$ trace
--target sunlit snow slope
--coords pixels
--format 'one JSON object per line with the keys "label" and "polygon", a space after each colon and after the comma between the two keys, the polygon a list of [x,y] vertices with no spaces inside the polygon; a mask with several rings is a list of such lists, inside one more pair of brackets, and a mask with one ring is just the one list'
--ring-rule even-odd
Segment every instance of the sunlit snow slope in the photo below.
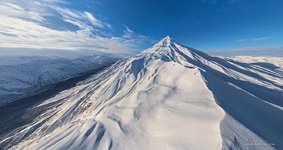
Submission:
{"label": "sunlit snow slope", "polygon": [[137,149],[191,149],[195,150],[216,149],[283,149],[282,139],[283,135],[283,91],[282,68],[269,68],[261,65],[264,69],[253,67],[246,63],[210,56],[202,52],[177,44],[170,37],[166,37],[152,47],[137,55],[116,63],[104,71],[82,82],[78,86],[65,91],[46,101],[37,107],[56,103],[57,106],[41,115],[30,124],[19,129],[0,142],[3,148],[20,149],[126,149],[130,150]]}

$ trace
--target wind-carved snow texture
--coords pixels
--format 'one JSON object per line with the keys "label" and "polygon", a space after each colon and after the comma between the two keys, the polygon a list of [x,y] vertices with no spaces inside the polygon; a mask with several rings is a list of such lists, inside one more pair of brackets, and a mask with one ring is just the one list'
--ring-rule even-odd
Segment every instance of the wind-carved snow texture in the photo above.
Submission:
{"label": "wind-carved snow texture", "polygon": [[201,150],[208,149],[283,149],[282,139],[283,135],[283,120],[282,105],[283,94],[282,67],[271,68],[267,65],[250,64],[229,59],[224,59],[210,56],[202,52],[181,45],[175,42],[170,37],[166,37],[159,42],[142,53],[116,63],[102,72],[82,82],[74,88],[64,91],[52,98],[45,101],[37,107],[52,104],[56,106],[39,116],[31,123],[8,135],[1,142],[2,148],[21,149],[135,149],[197,149]]}

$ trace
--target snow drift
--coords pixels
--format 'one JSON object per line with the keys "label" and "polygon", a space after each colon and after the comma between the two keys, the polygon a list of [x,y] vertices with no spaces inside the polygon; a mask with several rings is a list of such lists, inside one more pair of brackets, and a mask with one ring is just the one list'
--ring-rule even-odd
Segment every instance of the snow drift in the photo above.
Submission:
{"label": "snow drift", "polygon": [[175,42],[170,37],[166,37],[159,42],[142,53],[116,63],[104,71],[82,82],[74,88],[65,91],[35,107],[50,106],[49,110],[36,118],[34,122],[22,127],[7,135],[1,142],[2,148],[21,149],[134,149],[233,149],[282,149],[283,125],[282,101],[283,97],[282,68],[271,68],[267,65],[252,66],[246,63],[210,56],[202,52],[181,45]]}

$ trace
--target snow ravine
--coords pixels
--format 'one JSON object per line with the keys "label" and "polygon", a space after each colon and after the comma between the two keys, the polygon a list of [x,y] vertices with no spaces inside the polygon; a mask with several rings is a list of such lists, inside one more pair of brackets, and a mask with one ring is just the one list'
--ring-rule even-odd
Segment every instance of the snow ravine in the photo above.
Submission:
{"label": "snow ravine", "polygon": [[283,125],[283,115],[282,108],[283,90],[282,71],[278,69],[271,69],[265,66],[263,70],[249,66],[249,64],[210,56],[202,52],[181,45],[175,42],[170,37],[166,37],[152,47],[137,55],[116,63],[104,71],[82,82],[77,86],[63,92],[35,107],[39,107],[55,103],[56,106],[35,119],[34,122],[21,128],[1,141],[1,147],[15,149],[114,149],[191,149],[195,150],[216,149],[282,149]]}

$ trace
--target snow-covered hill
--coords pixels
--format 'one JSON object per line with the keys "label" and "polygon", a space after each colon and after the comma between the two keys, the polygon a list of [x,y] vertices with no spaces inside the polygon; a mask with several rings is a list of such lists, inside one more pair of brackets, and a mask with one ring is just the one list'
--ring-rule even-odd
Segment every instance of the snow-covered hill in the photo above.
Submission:
{"label": "snow-covered hill", "polygon": [[48,111],[39,116],[31,123],[7,135],[1,142],[1,146],[13,149],[128,149],[192,149],[196,150],[217,149],[282,149],[283,125],[283,88],[282,71],[276,68],[270,68],[263,65],[261,70],[246,63],[210,56],[202,52],[181,45],[175,42],[170,37],[166,37],[159,42],[142,53],[116,63],[102,72],[82,82],[77,86],[61,93],[37,106],[38,109],[45,106],[51,107]]}
{"label": "snow-covered hill", "polygon": [[94,70],[101,67],[106,66],[118,60],[118,58],[102,56],[96,55],[98,56],[79,56],[81,57],[71,59],[67,58],[59,57],[27,56],[4,56],[0,57],[0,105],[2,105],[15,100],[37,93],[41,90],[45,90],[48,88],[46,86],[60,82]]}

